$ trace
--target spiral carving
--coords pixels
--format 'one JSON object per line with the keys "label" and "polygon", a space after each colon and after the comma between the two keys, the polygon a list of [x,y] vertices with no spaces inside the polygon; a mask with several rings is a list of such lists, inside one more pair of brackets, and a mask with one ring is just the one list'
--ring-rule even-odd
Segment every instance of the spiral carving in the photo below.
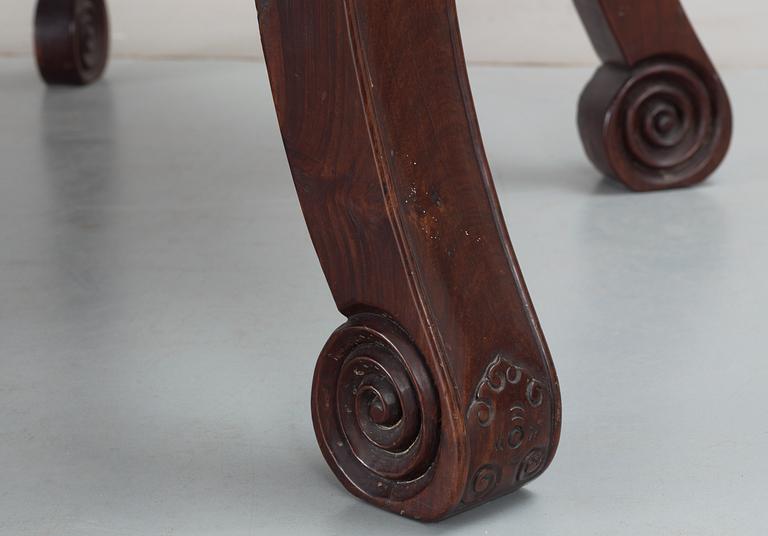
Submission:
{"label": "spiral carving", "polygon": [[672,169],[688,162],[709,143],[710,129],[715,111],[707,88],[699,76],[692,70],[682,65],[667,63],[649,65],[640,68],[626,87],[622,102],[624,119],[624,135],[627,151],[640,164],[650,169]]}
{"label": "spiral carving", "polygon": [[478,469],[471,479],[465,498],[465,503],[470,504],[479,501],[489,496],[496,488],[502,477],[502,472],[500,467],[495,464],[486,464]]}
{"label": "spiral carving", "polygon": [[109,25],[106,5],[104,0],[39,0],[36,15],[35,35],[36,53],[39,69],[46,82],[50,84],[66,84],[81,85],[91,83],[100,77],[107,63],[109,44]]}
{"label": "spiral carving", "polygon": [[319,357],[313,387],[313,417],[319,444],[332,469],[347,488],[370,496],[404,500],[415,495],[429,483],[439,441],[439,401],[430,375],[418,350],[396,324],[382,315],[363,314],[353,317],[333,335]]}
{"label": "spiral carving", "polygon": [[587,152],[599,168],[636,190],[647,190],[685,186],[704,180],[721,162],[727,151],[731,130],[730,106],[724,88],[715,74],[703,75],[703,71],[678,61],[658,59],[647,61],[630,70],[607,64],[599,71],[583,95],[580,110],[580,125]]}

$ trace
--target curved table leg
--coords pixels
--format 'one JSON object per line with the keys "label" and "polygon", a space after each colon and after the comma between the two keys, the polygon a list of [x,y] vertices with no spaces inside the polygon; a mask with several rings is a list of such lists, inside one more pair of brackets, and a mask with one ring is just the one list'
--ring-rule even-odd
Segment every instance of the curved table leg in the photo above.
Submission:
{"label": "curved table leg", "polygon": [[466,71],[453,0],[348,0],[335,2],[258,0],[260,28],[278,116],[295,184],[316,250],[340,311],[349,319],[334,333],[320,355],[313,384],[312,411],[319,446],[333,471],[350,492],[384,509],[416,519],[438,520],[515,490],[540,475],[553,459],[559,438],[561,410],[558,384],[553,364],[509,240],[482,145]]}
{"label": "curved table leg", "polygon": [[104,0],[38,0],[35,21],[35,48],[38,67],[42,77],[46,83],[54,85],[83,85],[91,83],[99,79],[104,71],[108,58],[109,40],[109,27],[107,9]]}
{"label": "curved table leg", "polygon": [[605,62],[585,89],[579,107],[579,123],[582,139],[588,156],[602,172],[639,191],[689,186],[704,180],[716,169],[726,155],[731,137],[732,122],[730,105],[723,84],[698,39],[678,0],[574,0],[600,58]]}

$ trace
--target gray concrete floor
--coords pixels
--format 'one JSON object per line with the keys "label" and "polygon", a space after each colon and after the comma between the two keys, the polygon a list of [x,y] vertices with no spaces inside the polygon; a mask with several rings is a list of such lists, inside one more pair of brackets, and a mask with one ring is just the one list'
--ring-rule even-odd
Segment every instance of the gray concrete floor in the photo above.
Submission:
{"label": "gray concrete floor", "polygon": [[309,242],[280,142],[263,64],[216,62],[113,62],[106,81],[82,90],[43,88],[29,59],[0,59],[0,534],[65,536],[302,534],[365,534],[688,535],[767,534],[768,464],[766,304],[768,300],[768,174],[765,143],[768,71],[723,72],[735,103],[737,132],[731,157],[707,185],[690,190],[637,196],[600,179],[583,157],[573,122],[575,100],[590,69],[473,68],[471,73],[482,126],[507,222],[560,373],[565,407],[562,445],[553,467],[526,490],[435,526],[425,526],[378,511],[350,497],[332,477],[315,445],[309,414],[309,386],[315,358],[330,332],[341,323]]}

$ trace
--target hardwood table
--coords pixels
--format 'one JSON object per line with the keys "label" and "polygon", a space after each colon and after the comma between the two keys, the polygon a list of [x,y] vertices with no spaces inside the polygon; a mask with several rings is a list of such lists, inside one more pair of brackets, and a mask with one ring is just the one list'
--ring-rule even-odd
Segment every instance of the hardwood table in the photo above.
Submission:
{"label": "hardwood table", "polygon": [[[280,126],[295,184],[317,253],[339,309],[349,320],[332,335],[319,357],[313,384],[312,412],[318,443],[331,469],[350,493],[394,513],[426,521],[439,520],[516,490],[543,473],[555,455],[561,426],[561,401],[555,369],[505,227],[478,128],[453,0],[257,0],[262,40]],[[578,122],[587,154],[599,170],[638,192],[683,187],[704,181],[725,158],[731,135],[731,113],[727,93],[677,0],[574,0],[602,63],[580,98]],[[107,9],[102,0],[39,0],[36,22],[36,52],[41,75],[50,84],[86,84],[99,79],[107,62],[109,38]]]}

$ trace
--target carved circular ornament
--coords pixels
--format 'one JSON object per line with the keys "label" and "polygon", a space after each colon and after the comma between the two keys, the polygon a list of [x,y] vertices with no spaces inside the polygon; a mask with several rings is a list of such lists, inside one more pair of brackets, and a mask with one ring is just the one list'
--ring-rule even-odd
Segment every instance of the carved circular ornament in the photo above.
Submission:
{"label": "carved circular ornament", "polygon": [[652,190],[688,186],[704,180],[716,169],[726,155],[731,136],[732,122],[730,105],[724,88],[714,71],[690,65],[681,61],[661,58],[647,60],[631,69],[606,64],[600,69],[582,97],[579,120],[584,142],[591,159],[603,171],[636,190]]}
{"label": "carved circular ornament", "polygon": [[420,354],[400,328],[382,315],[364,314],[353,317],[331,336],[318,361],[313,386],[313,417],[317,438],[324,455],[337,476],[348,489],[373,497],[406,500],[423,490],[430,481],[439,440],[439,401],[431,378]]}

